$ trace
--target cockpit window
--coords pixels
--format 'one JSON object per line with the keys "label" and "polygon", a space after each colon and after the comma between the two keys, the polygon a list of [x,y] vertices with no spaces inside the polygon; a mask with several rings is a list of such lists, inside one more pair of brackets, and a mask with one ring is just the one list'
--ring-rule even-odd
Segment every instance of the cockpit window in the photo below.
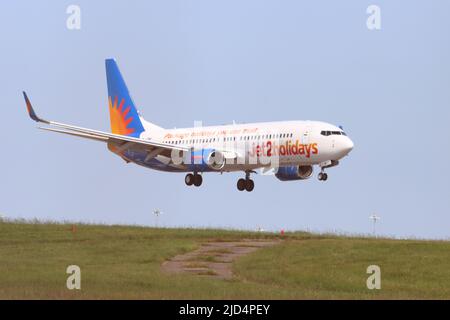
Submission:
{"label": "cockpit window", "polygon": [[321,135],[327,136],[334,135],[342,135],[346,136],[346,133],[342,131],[321,131]]}

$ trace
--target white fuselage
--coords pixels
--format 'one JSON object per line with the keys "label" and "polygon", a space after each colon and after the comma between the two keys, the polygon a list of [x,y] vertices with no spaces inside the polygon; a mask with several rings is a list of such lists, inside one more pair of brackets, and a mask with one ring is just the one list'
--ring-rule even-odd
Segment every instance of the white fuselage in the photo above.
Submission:
{"label": "white fuselage", "polygon": [[[187,147],[193,150],[219,150],[224,151],[231,156],[224,167],[217,171],[235,171],[250,170],[263,167],[277,167],[303,165],[314,165],[333,160],[337,161],[347,155],[353,149],[353,143],[340,128],[324,122],[312,121],[284,121],[282,122],[271,122],[240,124],[188,128],[170,129],[155,131],[147,130],[142,133],[141,138],[179,146]],[[173,169],[181,171],[190,171],[189,167],[183,164],[167,164]],[[168,161],[161,156],[158,156],[159,160]],[[159,166],[159,170],[165,170]]]}

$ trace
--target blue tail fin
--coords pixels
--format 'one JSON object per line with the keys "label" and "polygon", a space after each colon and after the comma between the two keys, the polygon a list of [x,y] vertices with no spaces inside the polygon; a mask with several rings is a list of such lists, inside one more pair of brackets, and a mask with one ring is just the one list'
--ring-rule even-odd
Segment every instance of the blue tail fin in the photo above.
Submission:
{"label": "blue tail fin", "polygon": [[127,87],[114,58],[105,60],[107,80],[111,129],[112,133],[135,137],[139,137],[144,130],[143,124],[141,122],[138,112],[130,95]]}

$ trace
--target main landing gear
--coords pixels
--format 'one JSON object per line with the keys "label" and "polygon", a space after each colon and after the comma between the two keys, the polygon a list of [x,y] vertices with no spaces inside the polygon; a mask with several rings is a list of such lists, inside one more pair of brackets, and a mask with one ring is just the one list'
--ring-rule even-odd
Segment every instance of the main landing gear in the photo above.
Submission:
{"label": "main landing gear", "polygon": [[189,186],[193,185],[197,187],[199,187],[202,183],[202,176],[197,173],[191,174],[193,173],[190,173],[185,176],[185,182],[187,186]]}
{"label": "main landing gear", "polygon": [[251,178],[250,180],[250,173],[253,171],[246,171],[246,174],[245,179],[241,178],[238,180],[237,185],[237,189],[240,191],[247,190],[245,191],[251,192],[254,188],[254,182]]}

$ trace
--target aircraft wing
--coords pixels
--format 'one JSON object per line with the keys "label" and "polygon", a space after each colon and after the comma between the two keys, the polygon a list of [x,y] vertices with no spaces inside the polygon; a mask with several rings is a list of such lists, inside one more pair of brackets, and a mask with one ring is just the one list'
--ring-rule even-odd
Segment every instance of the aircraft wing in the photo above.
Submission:
{"label": "aircraft wing", "polygon": [[26,105],[30,118],[37,122],[44,123],[50,127],[40,127],[40,129],[89,139],[103,142],[112,143],[119,148],[128,149],[142,149],[147,150],[152,157],[159,155],[163,155],[169,157],[171,156],[172,151],[183,151],[187,152],[191,149],[181,146],[176,146],[164,143],[148,140],[99,131],[75,126],[47,120],[38,117],[33,108],[30,101],[25,92],[23,93]]}

